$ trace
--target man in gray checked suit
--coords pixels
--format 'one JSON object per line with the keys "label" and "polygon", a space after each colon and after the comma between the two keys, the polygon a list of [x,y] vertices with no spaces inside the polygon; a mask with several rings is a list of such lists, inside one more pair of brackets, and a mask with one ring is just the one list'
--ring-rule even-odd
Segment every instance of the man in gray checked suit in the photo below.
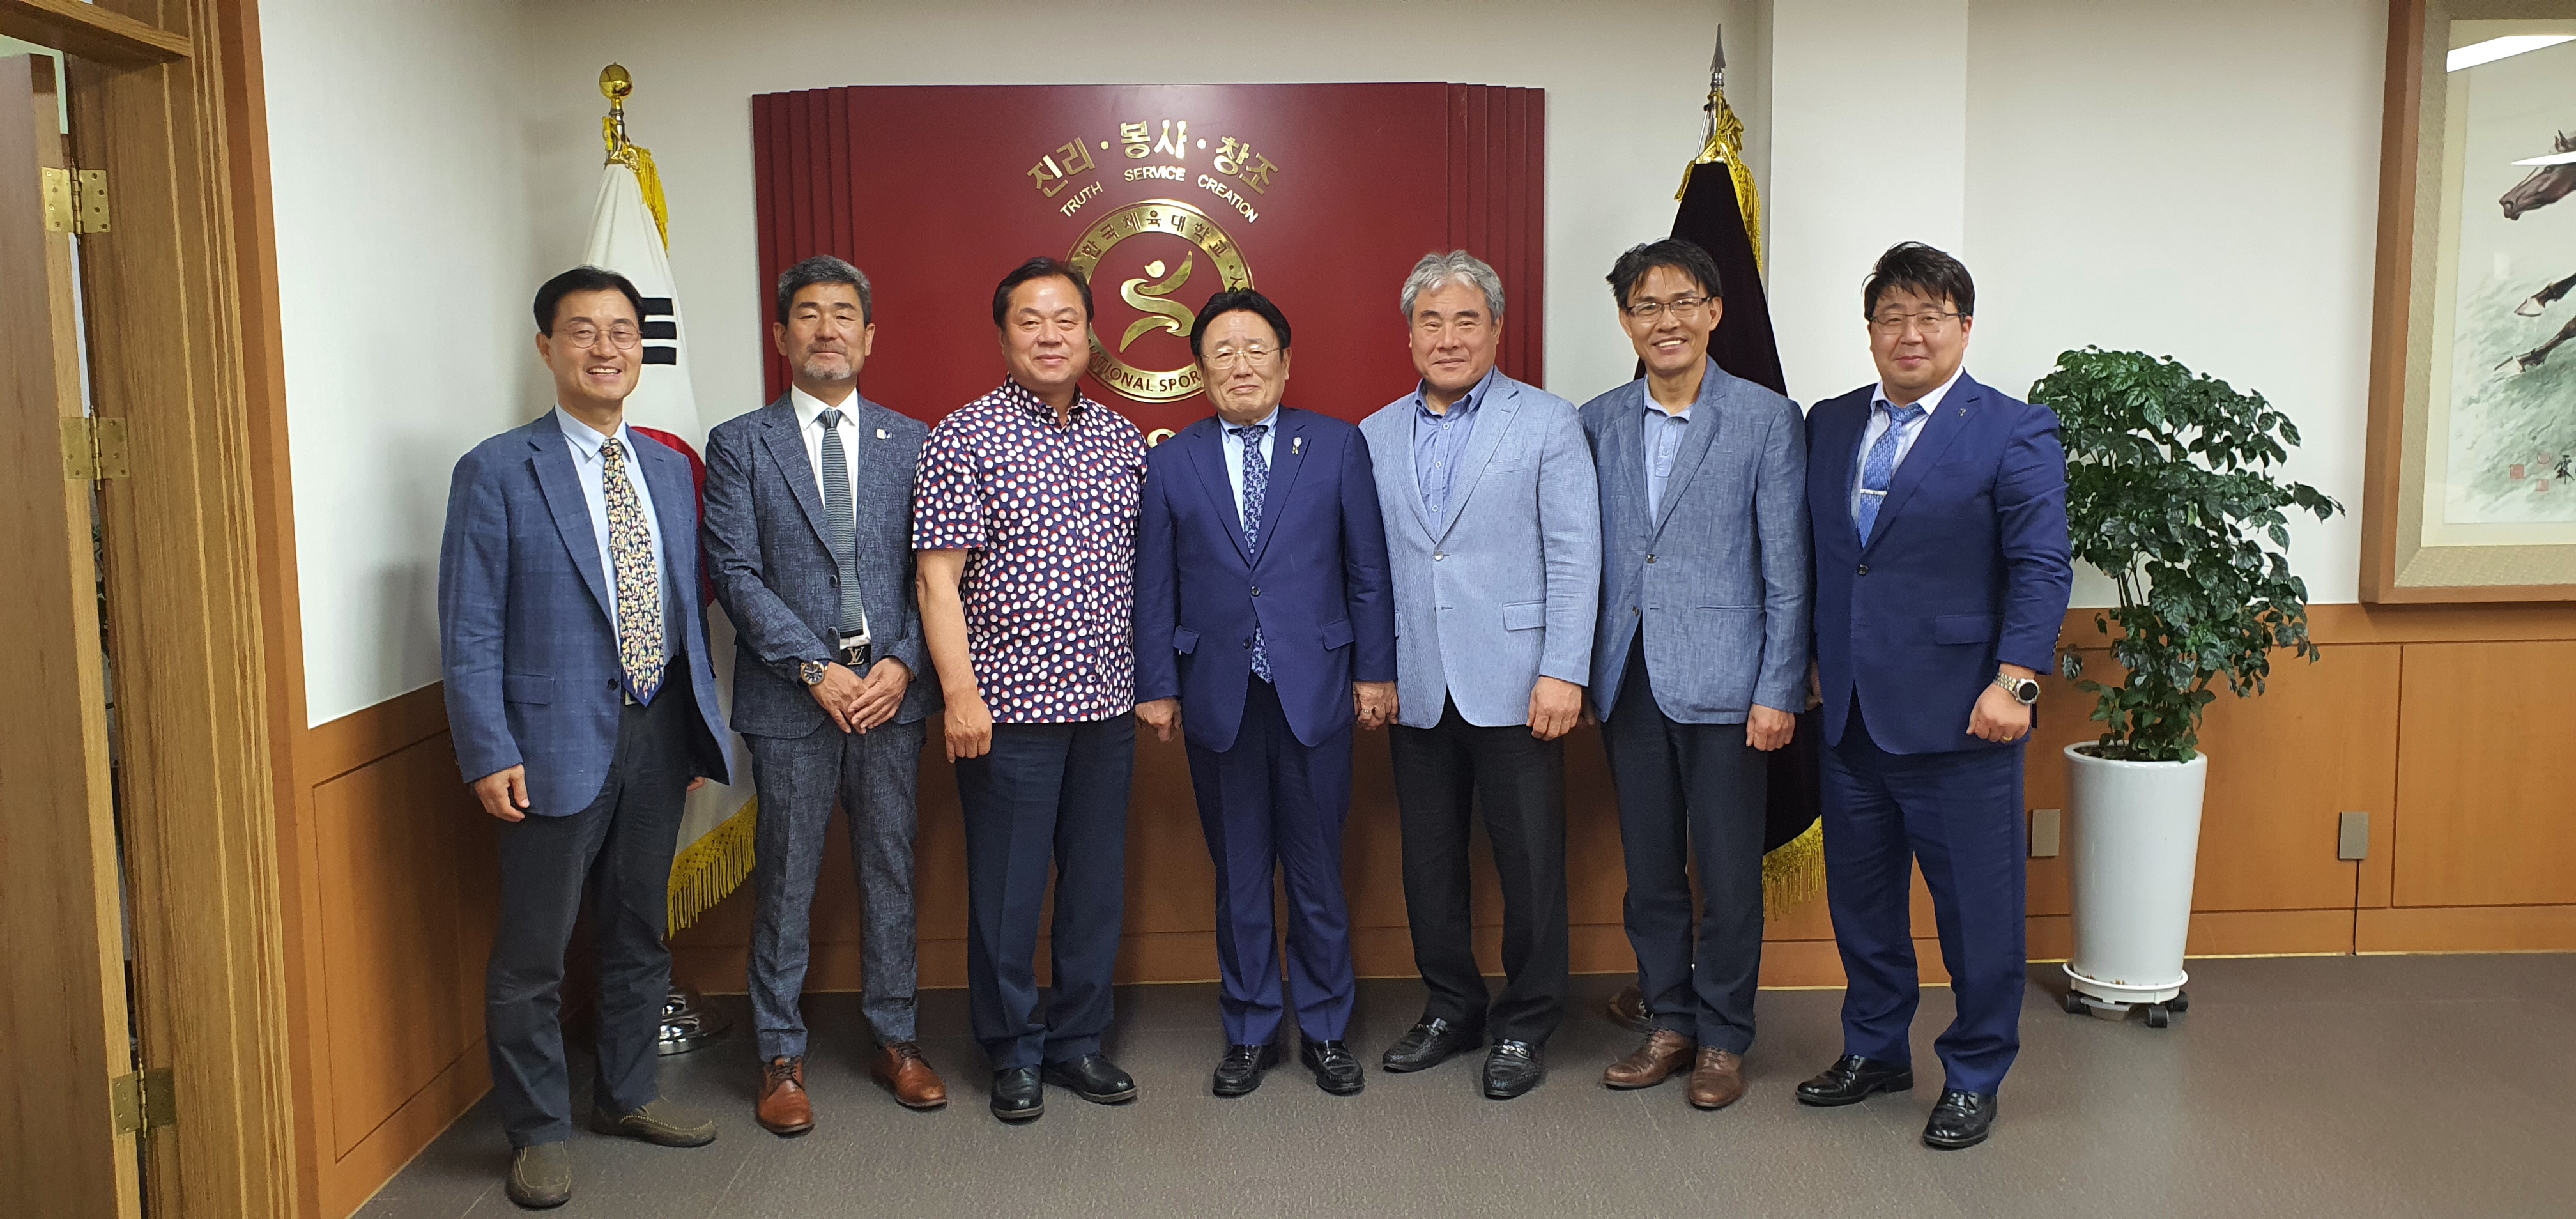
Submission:
{"label": "man in gray checked suit", "polygon": [[712,429],[708,445],[703,539],[715,588],[738,633],[731,725],[749,744],[757,787],[756,918],[749,954],[749,985],[762,1070],[755,1117],[774,1134],[801,1134],[814,1124],[803,1076],[806,1030],[798,1007],[810,953],[809,914],[835,797],[846,812],[863,910],[864,1013],[878,1044],[872,1073],[906,1107],[931,1110],[947,1103],[946,1087],[916,1045],[914,859],[918,759],[936,682],[915,680],[929,671],[911,573],[911,505],[925,425],[860,397],[855,386],[873,340],[871,287],[855,266],[819,255],[794,265],[777,282],[773,339],[794,373],[788,396]]}
{"label": "man in gray checked suit", "polygon": [[[1383,1056],[1389,1073],[1426,1069],[1491,1035],[1482,1083],[1489,1098],[1517,1098],[1543,1081],[1543,1047],[1561,1015],[1569,965],[1562,737],[1578,722],[1594,632],[1601,544],[1594,468],[1572,404],[1495,370],[1504,304],[1502,286],[1490,265],[1462,251],[1423,257],[1404,284],[1401,300],[1421,381],[1416,390],[1364,420],[1388,540],[1397,620],[1398,711],[1390,742],[1403,848],[1402,872],[1416,960],[1428,993],[1424,1017]],[[1473,953],[1468,852],[1471,811],[1481,808],[1504,898],[1504,992],[1491,1000]]]}
{"label": "man in gray checked suit", "polygon": [[[1805,503],[1805,423],[1793,401],[1722,371],[1706,352],[1722,312],[1720,270],[1700,246],[1671,238],[1627,250],[1608,276],[1619,314],[1647,375],[1587,402],[1580,414],[1598,468],[1604,567],[1589,689],[1619,805],[1628,886],[1624,913],[1652,1029],[1640,1047],[1603,1073],[1609,1088],[1645,1089],[1687,1069],[1687,1100],[1698,1109],[1722,1109],[1744,1093],[1741,1055],[1750,1047],[1763,925],[1762,862],[1768,752],[1788,744],[1805,699],[1812,583]],[[1688,864],[1696,861],[1701,892],[1695,936]]]}

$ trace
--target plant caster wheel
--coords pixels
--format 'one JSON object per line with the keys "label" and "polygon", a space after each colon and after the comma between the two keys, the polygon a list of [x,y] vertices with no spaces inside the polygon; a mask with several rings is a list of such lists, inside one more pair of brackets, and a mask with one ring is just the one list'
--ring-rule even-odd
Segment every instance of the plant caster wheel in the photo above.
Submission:
{"label": "plant caster wheel", "polygon": [[2145,1022],[2149,1028],[2162,1029],[2168,1027],[2170,1020],[2169,1007],[2165,1004],[2145,1004]]}
{"label": "plant caster wheel", "polygon": [[2061,998],[2061,1007],[2067,1014],[2082,1015],[2088,1014],[2088,1007],[2080,993],[2071,989]]}
{"label": "plant caster wheel", "polygon": [[2186,992],[2178,992],[2163,1005],[2172,1012],[2178,1014],[2187,1012],[2189,1003]]}

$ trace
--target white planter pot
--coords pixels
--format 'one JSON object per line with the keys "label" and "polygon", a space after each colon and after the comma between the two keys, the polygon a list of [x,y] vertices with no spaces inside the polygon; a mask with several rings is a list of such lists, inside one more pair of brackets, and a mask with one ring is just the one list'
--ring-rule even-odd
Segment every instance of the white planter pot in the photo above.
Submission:
{"label": "white planter pot", "polygon": [[2067,746],[2071,839],[2068,854],[2072,908],[2073,957],[2064,968],[2075,991],[2116,1004],[2158,1004],[2180,993],[2188,977],[2183,968],[2207,770],[2205,754],[2183,763],[2122,761],[2091,756]]}

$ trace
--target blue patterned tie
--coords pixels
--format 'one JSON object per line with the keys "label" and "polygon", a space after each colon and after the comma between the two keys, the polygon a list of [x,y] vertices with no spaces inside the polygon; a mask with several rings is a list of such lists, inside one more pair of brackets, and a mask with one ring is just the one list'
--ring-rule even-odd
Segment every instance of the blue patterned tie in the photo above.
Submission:
{"label": "blue patterned tie", "polygon": [[[1269,425],[1257,424],[1235,429],[1242,446],[1242,525],[1247,554],[1257,554],[1259,534],[1265,501],[1268,465],[1262,451],[1262,441],[1269,430]],[[1265,683],[1273,679],[1263,634],[1256,615],[1252,649],[1252,669]]]}
{"label": "blue patterned tie", "polygon": [[629,477],[621,441],[613,436],[602,445],[603,485],[617,612],[618,644],[627,693],[638,703],[649,704],[662,683],[666,663],[660,585],[648,524]]}
{"label": "blue patterned tie", "polygon": [[[817,416],[823,427],[820,449],[821,489],[825,512],[825,534],[840,580],[839,610],[836,624],[839,636],[867,636],[868,630],[855,567],[855,509],[846,451],[839,430],[844,414],[836,409],[826,409]],[[838,637],[830,642],[836,655],[840,648]]]}
{"label": "blue patterned tie", "polygon": [[1902,431],[1927,413],[1920,405],[1889,408],[1890,425],[1866,454],[1861,473],[1861,493],[1856,519],[1860,543],[1867,544],[1891,483]]}

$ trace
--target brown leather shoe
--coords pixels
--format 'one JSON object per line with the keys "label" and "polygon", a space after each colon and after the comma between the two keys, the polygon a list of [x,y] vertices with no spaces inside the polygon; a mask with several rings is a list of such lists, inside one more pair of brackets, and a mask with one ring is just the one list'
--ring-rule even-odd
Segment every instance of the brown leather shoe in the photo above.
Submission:
{"label": "brown leather shoe", "polygon": [[1637,1049],[1605,1070],[1603,1080],[1606,1086],[1615,1089],[1639,1089],[1659,1084],[1688,1065],[1696,1045],[1693,1039],[1674,1031],[1658,1029],[1650,1033]]}
{"label": "brown leather shoe", "polygon": [[1688,1082],[1688,1101],[1694,1107],[1705,1110],[1720,1109],[1738,1100],[1745,1092],[1741,1057],[1735,1053],[1715,1048],[1700,1048]]}
{"label": "brown leather shoe", "polygon": [[804,1087],[804,1061],[802,1057],[781,1057],[764,1064],[756,1106],[756,1119],[761,1126],[775,1134],[789,1136],[802,1134],[812,1129],[814,1122],[809,1098]]}
{"label": "brown leather shoe", "polygon": [[900,1104],[915,1110],[930,1110],[944,1107],[948,1102],[948,1093],[943,1080],[927,1062],[917,1044],[911,1041],[881,1046],[873,1061],[872,1072],[875,1079],[889,1089]]}
{"label": "brown leather shoe", "polygon": [[1615,1024],[1641,1034],[1651,1033],[1654,1028],[1651,1018],[1646,1012],[1640,984],[1632,982],[1608,1001],[1605,1010],[1606,1017]]}

